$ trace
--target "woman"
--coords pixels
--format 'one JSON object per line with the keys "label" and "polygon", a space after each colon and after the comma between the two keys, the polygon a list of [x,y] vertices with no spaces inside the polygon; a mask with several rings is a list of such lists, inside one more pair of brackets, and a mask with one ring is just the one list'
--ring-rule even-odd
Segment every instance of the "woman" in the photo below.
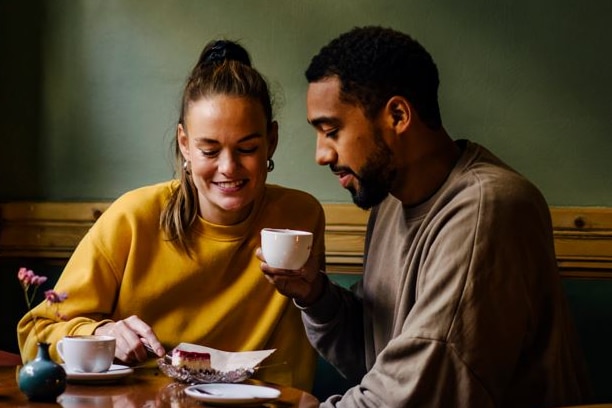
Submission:
{"label": "woman", "polygon": [[302,229],[314,232],[312,256],[324,270],[324,213],[319,203],[311,196],[303,192],[266,184],[266,174],[274,168],[272,157],[278,141],[278,125],[273,119],[268,87],[262,76],[252,67],[246,50],[234,42],[216,40],[206,46],[185,85],[175,144],[175,153],[180,179],[145,187],[126,193],[109,207],[79,244],[57,283],[55,290],[68,293],[69,299],[62,304],[62,312],[69,320],[61,321],[40,304],[18,324],[19,343],[24,362],[34,357],[36,346],[35,326],[40,336],[53,344],[66,335],[91,334],[110,334],[117,338],[116,359],[130,365],[147,359],[146,344],[159,356],[181,342],[194,343],[229,351],[241,351],[276,348],[257,375],[263,380],[310,389],[314,375],[315,355],[306,338],[298,310],[263,277],[255,253],[260,241],[259,234],[263,227]]}

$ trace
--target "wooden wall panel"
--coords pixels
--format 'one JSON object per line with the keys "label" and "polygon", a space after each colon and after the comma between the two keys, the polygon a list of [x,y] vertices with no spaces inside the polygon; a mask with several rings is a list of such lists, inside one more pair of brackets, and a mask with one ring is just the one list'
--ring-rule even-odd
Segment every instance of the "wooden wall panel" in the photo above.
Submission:
{"label": "wooden wall panel", "polygon": [[[12,202],[0,204],[0,257],[28,257],[57,259],[67,259],[85,233],[108,206],[108,202]],[[612,279],[612,208],[574,207],[551,207],[557,256],[562,275],[568,277]],[[360,209],[351,204],[324,204],[327,220],[326,239],[328,270],[338,273],[360,273],[362,269],[362,255],[368,212]]]}
{"label": "wooden wall panel", "polygon": [[612,278],[612,208],[572,207],[552,207],[551,211],[553,222],[556,251],[561,273],[566,276],[593,278]]}
{"label": "wooden wall panel", "polygon": [[41,202],[39,203],[23,202],[0,203],[0,256],[9,257],[60,258],[68,258],[78,243],[94,222],[111,203],[66,202],[62,203]]}

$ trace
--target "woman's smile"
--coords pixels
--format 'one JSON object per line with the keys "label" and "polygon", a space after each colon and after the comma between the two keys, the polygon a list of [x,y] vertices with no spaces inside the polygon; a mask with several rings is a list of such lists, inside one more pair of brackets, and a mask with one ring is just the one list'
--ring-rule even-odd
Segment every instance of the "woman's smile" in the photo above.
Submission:
{"label": "woman's smile", "polygon": [[229,181],[221,181],[213,182],[211,183],[215,185],[225,192],[235,192],[241,190],[248,182],[248,180],[244,179],[243,180]]}

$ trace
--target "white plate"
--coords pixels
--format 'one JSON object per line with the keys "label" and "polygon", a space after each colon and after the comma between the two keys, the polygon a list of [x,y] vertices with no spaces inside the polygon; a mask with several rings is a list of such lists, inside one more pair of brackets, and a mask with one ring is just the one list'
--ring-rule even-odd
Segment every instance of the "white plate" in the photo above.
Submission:
{"label": "white plate", "polygon": [[133,368],[126,366],[113,364],[108,371],[97,373],[88,373],[72,371],[68,369],[65,365],[62,365],[66,371],[68,381],[79,382],[89,382],[112,381],[120,379],[133,373]]}
{"label": "white plate", "polygon": [[233,405],[258,404],[278,398],[281,394],[279,390],[268,387],[255,385],[239,384],[224,383],[222,384],[202,384],[190,386],[184,390],[187,395],[198,400],[218,405]]}

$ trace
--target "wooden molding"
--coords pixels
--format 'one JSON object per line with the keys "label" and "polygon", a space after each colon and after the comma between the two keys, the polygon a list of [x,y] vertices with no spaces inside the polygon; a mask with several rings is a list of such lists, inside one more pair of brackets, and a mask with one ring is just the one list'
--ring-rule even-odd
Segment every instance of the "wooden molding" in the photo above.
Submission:
{"label": "wooden molding", "polygon": [[[612,208],[590,207],[551,207],[556,254],[561,274],[565,277],[584,278],[603,278],[612,279]],[[350,204],[324,204],[327,218],[326,240],[328,268],[336,272],[361,272],[363,245],[368,213]]]}
{"label": "wooden molding", "polygon": [[551,207],[555,244],[555,248],[559,265],[562,275],[569,277],[602,278],[612,278],[612,208],[592,207]]}
{"label": "wooden molding", "polygon": [[362,269],[366,227],[369,213],[351,204],[323,204],[326,216],[326,227],[325,238],[327,267],[329,271],[339,273],[361,273]]}
{"label": "wooden molding", "polygon": [[[9,202],[0,204],[0,257],[30,257],[57,260],[67,259],[83,236],[95,221],[110,204],[109,202]],[[612,278],[612,208],[588,207],[551,207],[553,223],[555,246],[561,274],[566,277],[589,278]],[[327,222],[326,235],[327,262],[329,271],[337,273],[361,273],[364,241],[368,212],[360,209],[351,204],[324,204]]]}

